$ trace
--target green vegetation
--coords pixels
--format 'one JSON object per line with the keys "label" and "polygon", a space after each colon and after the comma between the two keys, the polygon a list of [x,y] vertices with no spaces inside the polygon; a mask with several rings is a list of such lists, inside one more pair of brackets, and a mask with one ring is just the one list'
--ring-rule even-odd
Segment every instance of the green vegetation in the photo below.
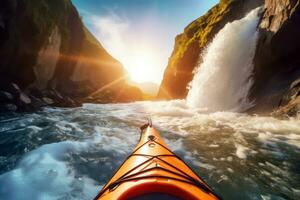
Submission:
{"label": "green vegetation", "polygon": [[235,0],[222,0],[220,4],[219,4],[214,7],[203,16],[199,18],[186,27],[183,34],[179,35],[176,39],[175,49],[171,58],[170,66],[175,67],[177,66],[177,64],[191,46],[196,43],[199,49],[204,48],[209,42],[212,39],[211,36],[214,30],[218,23],[222,21],[231,8],[231,3]]}

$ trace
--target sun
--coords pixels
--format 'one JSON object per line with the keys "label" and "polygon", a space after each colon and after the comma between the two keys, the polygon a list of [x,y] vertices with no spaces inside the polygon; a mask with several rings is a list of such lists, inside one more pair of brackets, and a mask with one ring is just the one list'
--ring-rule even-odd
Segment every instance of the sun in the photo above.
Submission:
{"label": "sun", "polygon": [[153,54],[145,52],[146,51],[142,51],[138,53],[136,53],[129,58],[126,63],[124,63],[125,66],[128,71],[130,79],[130,80],[138,83],[145,82],[154,82],[158,79],[157,77],[158,75],[155,69],[156,69],[158,64],[157,60]]}

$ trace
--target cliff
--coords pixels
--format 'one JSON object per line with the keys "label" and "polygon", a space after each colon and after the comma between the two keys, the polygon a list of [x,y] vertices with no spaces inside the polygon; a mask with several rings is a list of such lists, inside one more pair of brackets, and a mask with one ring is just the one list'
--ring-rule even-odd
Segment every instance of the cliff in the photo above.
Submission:
{"label": "cliff", "polygon": [[161,84],[158,96],[159,99],[182,99],[186,97],[188,91],[187,88],[193,77],[193,72],[198,63],[202,61],[201,55],[205,48],[212,40],[217,33],[228,23],[241,18],[251,10],[263,4],[263,0],[222,0],[221,2],[210,10],[203,16],[195,20],[185,28],[183,33],[177,36],[175,40],[175,46],[172,54],[169,60],[168,65],[165,71],[163,80]]}
{"label": "cliff", "polygon": [[241,0],[234,1],[222,1],[203,16],[199,18],[186,27],[183,33],[176,37],[174,50],[169,60],[160,89],[158,98],[163,99],[185,98],[188,91],[187,87],[193,77],[193,71],[198,64],[202,59],[201,55],[206,46],[210,43],[212,39],[224,25],[243,16],[252,9],[264,3],[264,10],[258,27],[259,33],[256,51],[254,61],[254,68],[253,77],[254,83],[249,95],[250,100],[255,102],[255,106],[248,112],[263,113],[269,113],[277,110],[279,105],[281,107],[277,113],[286,113],[290,116],[294,116],[299,111],[298,98],[299,94],[294,92],[299,88],[299,84],[294,83],[300,76],[300,59],[299,55],[300,49],[300,40],[298,39],[300,34],[300,0],[267,0],[263,1]]}
{"label": "cliff", "polygon": [[284,106],[290,103],[288,102],[286,96],[296,87],[300,87],[292,83],[300,77],[300,59],[299,55],[300,49],[300,40],[298,39],[300,34],[300,0],[265,0],[265,10],[259,28],[259,37],[256,54],[254,61],[255,68],[254,71],[254,78],[255,80],[250,97],[256,100],[256,106],[253,110],[265,110],[269,111],[275,110],[280,106]]}
{"label": "cliff", "polygon": [[[76,9],[69,0],[1,0],[0,5],[0,86],[2,99],[0,100],[3,110],[7,107],[27,108],[23,104],[28,104],[28,109],[33,102],[36,104],[52,104],[66,106],[74,106],[90,97],[88,101],[107,102],[120,102],[136,100],[142,97],[141,91],[134,87],[128,85],[126,81],[126,72],[121,64],[109,54],[106,51],[90,32],[86,29]],[[11,101],[10,95],[15,99]],[[25,95],[25,99],[19,97]],[[90,94],[94,94],[92,99]]]}

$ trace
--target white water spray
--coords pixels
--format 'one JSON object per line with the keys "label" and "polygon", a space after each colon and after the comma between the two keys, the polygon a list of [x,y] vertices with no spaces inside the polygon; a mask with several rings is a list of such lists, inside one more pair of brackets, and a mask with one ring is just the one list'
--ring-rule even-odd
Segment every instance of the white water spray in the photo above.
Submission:
{"label": "white water spray", "polygon": [[204,53],[203,58],[203,63],[196,69],[194,78],[190,85],[190,89],[187,98],[188,105],[194,108],[203,108],[210,112],[221,111],[242,111],[252,106],[252,104],[248,99],[248,93],[253,83],[251,76],[253,69],[253,58],[254,58],[258,34],[257,29],[260,8],[257,8],[249,13],[246,17],[227,24],[215,37]]}

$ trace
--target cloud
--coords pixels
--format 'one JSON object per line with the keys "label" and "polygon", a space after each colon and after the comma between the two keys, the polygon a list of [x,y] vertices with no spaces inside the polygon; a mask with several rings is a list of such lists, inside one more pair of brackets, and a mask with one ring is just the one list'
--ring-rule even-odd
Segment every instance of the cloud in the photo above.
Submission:
{"label": "cloud", "polygon": [[128,20],[124,19],[121,18],[112,12],[111,11],[110,15],[103,16],[91,15],[86,15],[86,19],[85,19],[90,26],[92,30],[91,30],[95,36],[101,43],[107,51],[113,55],[115,57],[120,59],[123,55],[123,51],[126,49],[125,44],[126,39],[124,38],[127,34],[129,30],[129,24]]}

